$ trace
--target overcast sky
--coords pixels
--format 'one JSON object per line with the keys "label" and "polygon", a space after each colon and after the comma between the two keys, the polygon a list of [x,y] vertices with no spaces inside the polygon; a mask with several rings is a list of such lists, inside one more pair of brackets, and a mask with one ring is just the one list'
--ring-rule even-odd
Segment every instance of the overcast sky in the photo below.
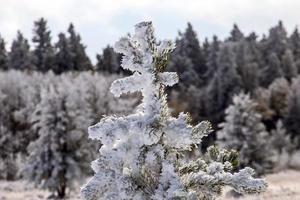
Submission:
{"label": "overcast sky", "polygon": [[233,23],[237,23],[243,32],[248,33],[254,30],[259,34],[266,33],[269,28],[277,23],[279,19],[283,20],[284,24],[290,33],[300,22],[300,0],[148,0],[59,0],[0,0],[0,34],[7,40],[8,46],[15,36],[17,30],[21,30],[27,38],[32,38],[32,33],[33,21],[41,17],[45,17],[48,21],[49,27],[52,31],[53,40],[56,41],[58,33],[67,29],[69,23],[73,22],[77,31],[81,34],[83,41],[87,46],[88,53],[92,58],[108,44],[112,44],[121,36],[133,30],[133,25],[141,21],[148,20],[152,20],[156,29],[156,35],[162,39],[167,38],[171,39],[175,38],[179,30],[184,30],[188,21],[191,22],[198,34],[200,41],[205,37],[210,37],[215,34],[222,38],[227,36],[232,27]]}

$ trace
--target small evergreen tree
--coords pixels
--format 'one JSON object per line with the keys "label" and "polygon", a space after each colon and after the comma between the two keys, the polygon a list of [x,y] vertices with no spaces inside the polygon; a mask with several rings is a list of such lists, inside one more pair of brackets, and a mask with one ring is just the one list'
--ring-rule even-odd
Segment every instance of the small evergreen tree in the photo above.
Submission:
{"label": "small evergreen tree", "polygon": [[210,43],[207,37],[206,37],[203,43],[203,48],[202,46],[203,52],[203,57],[204,57],[206,61],[206,66],[207,64],[207,60],[206,60],[208,57],[209,53]]}
{"label": "small evergreen tree", "polygon": [[272,84],[270,85],[268,89],[270,93],[269,100],[269,105],[270,109],[274,111],[274,115],[277,117],[272,121],[276,121],[281,118],[282,119],[285,115],[287,110],[288,102],[288,98],[290,89],[290,85],[288,81],[284,78],[279,78],[275,80],[274,80]]}
{"label": "small evergreen tree", "polygon": [[43,89],[41,96],[41,101],[38,105],[32,120],[34,124],[34,128],[37,132],[39,136],[37,140],[31,143],[28,148],[29,156],[26,164],[23,170],[23,174],[26,178],[42,188],[47,189],[56,194],[59,198],[63,198],[66,194],[66,188],[72,188],[74,183],[74,179],[78,178],[82,175],[83,171],[87,166],[84,162],[88,161],[90,157],[86,147],[85,136],[76,125],[73,117],[70,111],[74,112],[74,109],[68,111],[68,106],[66,96],[60,89],[51,84],[48,89]]}
{"label": "small evergreen tree", "polygon": [[291,81],[291,79],[297,76],[298,71],[297,67],[295,63],[293,54],[291,50],[287,49],[282,57],[282,69],[284,77],[289,81]]}
{"label": "small evergreen tree", "polygon": [[197,34],[193,29],[192,25],[190,23],[186,24],[188,25],[186,30],[184,34],[183,40],[184,46],[188,56],[190,57],[193,63],[195,71],[197,72],[200,78],[202,78],[202,76],[206,71],[206,61],[204,55],[204,53],[199,41]]}
{"label": "small evergreen tree", "polygon": [[103,49],[103,51],[102,55],[99,55],[99,53],[96,57],[97,59],[96,70],[105,72],[110,73],[114,73],[118,74],[122,71],[120,65],[120,55],[114,52],[112,47],[108,46],[107,47]]}
{"label": "small evergreen tree", "polygon": [[234,53],[232,44],[225,44],[220,50],[218,54],[217,63],[218,68],[213,79],[210,84],[207,88],[207,96],[206,101],[207,109],[207,113],[209,113],[211,121],[216,124],[220,123],[224,116],[224,111],[228,105],[232,102],[232,96],[240,92],[242,85],[241,79],[238,73],[237,74],[237,69],[236,58]]}
{"label": "small evergreen tree", "polygon": [[299,133],[300,127],[300,122],[299,124],[300,116],[300,77],[298,76],[297,78],[293,79],[290,91],[288,98],[288,101],[287,112],[284,119],[285,126],[293,141],[294,141],[298,149],[300,146],[300,131]]}
{"label": "small evergreen tree", "polygon": [[232,35],[227,39],[230,41],[234,42],[238,42],[244,39],[244,35],[240,30],[237,24],[235,24],[234,23],[233,28],[230,34]]}
{"label": "small evergreen tree", "polygon": [[253,51],[252,51],[250,42],[243,40],[238,43],[235,48],[236,61],[237,67],[237,71],[241,78],[241,83],[243,88],[245,92],[251,92],[251,93],[258,87],[259,83],[259,67],[257,62]]}
{"label": "small evergreen tree", "polygon": [[71,51],[69,42],[65,35],[66,34],[60,33],[58,36],[58,41],[55,46],[57,50],[56,51],[55,57],[56,63],[56,67],[54,71],[55,73],[60,74],[67,71],[73,70],[72,65],[72,56],[73,56]]}
{"label": "small evergreen tree", "polygon": [[293,149],[294,144],[293,146],[290,136],[291,135],[288,135],[286,130],[281,120],[278,120],[276,124],[276,128],[271,131],[272,139],[272,148],[276,150],[279,156],[287,152],[291,152]]}
{"label": "small evergreen tree", "polygon": [[218,68],[217,59],[218,55],[221,45],[221,41],[218,40],[217,36],[213,36],[213,40],[209,46],[207,52],[208,50],[207,61],[207,71],[205,75],[206,82],[209,83],[209,82],[216,72]]}
{"label": "small evergreen tree", "polygon": [[0,34],[0,70],[7,70],[8,68],[8,62],[7,53],[5,45],[5,41],[4,40],[1,36]]}
{"label": "small evergreen tree", "polygon": [[299,31],[297,26],[291,35],[289,39],[289,45],[293,53],[294,57],[300,59],[300,36]]}
{"label": "small evergreen tree", "polygon": [[234,149],[238,151],[240,156],[240,167],[250,166],[254,168],[259,174],[270,172],[273,166],[273,158],[272,160],[273,153],[268,139],[269,135],[265,128],[264,124],[261,121],[261,117],[259,113],[255,110],[256,103],[251,100],[249,96],[242,93],[238,95],[233,97],[233,104],[226,109],[226,113],[225,122],[220,124],[221,129],[217,133],[218,142],[222,147]]}
{"label": "small evergreen tree", "polygon": [[68,40],[69,40],[70,49],[72,57],[72,62],[69,64],[72,66],[71,69],[79,71],[83,71],[92,69],[91,61],[90,60],[85,51],[85,47],[86,48],[81,42],[81,38],[80,35],[76,33],[75,29],[72,23],[71,23],[68,29],[69,36]]}
{"label": "small evergreen tree", "polygon": [[176,118],[170,116],[164,91],[165,87],[174,85],[178,80],[177,74],[173,72],[164,72],[170,52],[174,49],[173,42],[165,40],[159,43],[155,39],[151,22],[143,22],[135,25],[135,35],[121,38],[115,45],[116,51],[123,54],[122,67],[132,71],[134,75],[114,81],[111,87],[112,93],[118,97],[124,93],[140,91],[143,96],[143,100],[136,113],[121,117],[112,116],[103,118],[99,123],[89,128],[89,138],[101,140],[100,158],[92,163],[92,167],[95,172],[94,176],[82,189],[82,195],[85,200],[116,199],[154,199],[158,200],[165,199],[195,199],[206,200],[213,199],[220,194],[223,185],[229,185],[239,192],[246,193],[260,192],[265,189],[265,182],[260,179],[254,179],[250,176],[254,173],[251,168],[246,168],[232,175],[230,171],[236,163],[236,153],[232,151],[219,150],[214,147],[210,148],[206,158],[198,158],[192,161],[186,155],[193,156],[193,146],[201,143],[201,139],[210,132],[210,124],[204,121],[195,126],[189,124],[190,119],[187,114],[182,113]]}
{"label": "small evergreen tree", "polygon": [[283,25],[282,21],[279,21],[277,25],[269,30],[269,35],[266,39],[265,41],[262,41],[263,51],[266,56],[269,54],[273,53],[279,58],[281,58],[286,50],[289,46],[287,34],[287,32],[284,26]]}
{"label": "small evergreen tree", "polygon": [[42,18],[37,21],[34,22],[34,35],[32,40],[35,45],[35,48],[33,52],[33,60],[35,67],[38,71],[45,72],[49,70],[53,70],[55,68],[54,63],[55,65],[54,54],[54,49],[51,43],[51,33],[48,29],[47,25],[47,21],[43,18]]}
{"label": "small evergreen tree", "polygon": [[[7,104],[8,98],[7,94],[4,93],[3,88],[3,84],[1,89],[0,87],[0,105],[1,109],[0,112],[0,179],[10,180],[14,180],[16,178],[17,168],[15,162],[13,151],[13,146],[11,143],[13,135],[11,131],[8,123],[9,123],[7,115],[11,114],[9,113],[10,109],[8,105]],[[1,81],[0,79],[0,83],[1,85]]]}
{"label": "small evergreen tree", "polygon": [[275,170],[278,170],[287,169],[289,166],[291,158],[291,155],[294,149],[294,145],[292,142],[290,135],[288,135],[286,130],[281,120],[278,120],[276,124],[276,128],[271,131],[271,139],[272,149],[274,149],[276,153],[276,163]]}
{"label": "small evergreen tree", "polygon": [[268,55],[267,60],[267,65],[262,70],[260,82],[260,85],[264,87],[268,87],[276,78],[279,78],[283,76],[283,71],[282,73],[281,65],[280,61],[278,57],[275,53],[272,53]]}
{"label": "small evergreen tree", "polygon": [[[171,55],[170,62],[168,67],[168,71],[174,71],[178,72],[180,80],[185,84],[189,85],[192,81],[194,85],[201,86],[204,84],[203,74],[204,75],[206,71],[206,63],[205,59],[203,55],[203,51],[199,43],[196,32],[193,29],[192,25],[189,23],[184,33],[179,33],[179,37],[176,41],[176,45],[177,47]],[[194,78],[188,82],[185,80],[191,79],[190,74]],[[184,63],[186,65],[181,65]]]}
{"label": "small evergreen tree", "polygon": [[23,34],[19,31],[18,30],[17,37],[12,43],[11,50],[9,54],[9,67],[10,69],[23,70],[32,70],[33,66],[32,65],[32,60],[29,43],[28,43],[27,39],[24,38]]}
{"label": "small evergreen tree", "polygon": [[[26,110],[29,106],[28,102],[34,102],[34,98],[29,91],[32,86],[32,83],[29,87],[28,80],[24,74],[18,71],[10,70],[5,72],[0,75],[0,134],[0,163],[2,164],[0,171],[0,178],[11,180],[15,180],[18,176],[17,172],[18,168],[16,161],[19,153],[25,153],[26,147],[30,139],[32,139],[30,132],[28,129],[30,123],[25,123],[23,119],[27,117],[22,111]],[[3,170],[3,164],[6,167]]]}
{"label": "small evergreen tree", "polygon": [[292,51],[294,56],[295,62],[296,68],[297,66],[297,71],[300,72],[300,36],[299,31],[297,26],[294,31],[291,35],[289,39],[289,44],[290,48]]}

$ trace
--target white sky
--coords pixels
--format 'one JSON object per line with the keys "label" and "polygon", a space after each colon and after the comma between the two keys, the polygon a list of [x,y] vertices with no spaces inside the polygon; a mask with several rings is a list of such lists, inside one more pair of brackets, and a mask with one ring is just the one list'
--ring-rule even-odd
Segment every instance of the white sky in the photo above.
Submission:
{"label": "white sky", "polygon": [[188,21],[191,22],[198,34],[200,41],[205,37],[210,37],[215,34],[222,38],[227,36],[232,27],[233,23],[237,23],[244,33],[248,33],[254,30],[259,34],[266,33],[271,26],[277,24],[278,20],[282,19],[288,31],[291,32],[300,22],[300,0],[148,0],[38,0],[0,0],[0,33],[6,40],[9,45],[16,34],[16,30],[21,30],[27,38],[31,39],[32,35],[33,21],[41,17],[45,17],[48,21],[48,25],[52,32],[53,41],[56,41],[58,33],[66,30],[70,22],[73,22],[77,31],[81,34],[83,42],[87,45],[87,50],[90,56],[94,59],[96,53],[101,51],[108,44],[112,44],[121,36],[133,30],[133,25],[141,21],[148,20],[152,20],[156,29],[156,33],[161,39],[168,38],[172,39],[176,37],[179,30],[184,30]]}

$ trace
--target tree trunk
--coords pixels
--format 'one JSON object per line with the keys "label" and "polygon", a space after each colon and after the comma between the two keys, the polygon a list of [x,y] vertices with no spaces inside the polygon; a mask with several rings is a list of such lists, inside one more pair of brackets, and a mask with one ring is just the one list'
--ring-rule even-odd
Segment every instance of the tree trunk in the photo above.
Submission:
{"label": "tree trunk", "polygon": [[65,193],[66,187],[65,182],[62,182],[58,188],[57,189],[58,196],[61,200],[62,199],[65,197]]}

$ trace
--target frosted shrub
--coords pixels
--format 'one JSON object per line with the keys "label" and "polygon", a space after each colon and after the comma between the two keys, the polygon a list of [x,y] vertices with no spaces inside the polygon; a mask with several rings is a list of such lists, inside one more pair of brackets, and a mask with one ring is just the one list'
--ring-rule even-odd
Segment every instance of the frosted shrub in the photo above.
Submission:
{"label": "frosted shrub", "polygon": [[228,107],[225,112],[226,113],[225,122],[220,124],[220,129],[217,134],[218,140],[218,144],[222,147],[230,148],[234,149],[238,151],[240,156],[240,166],[243,167],[249,166],[255,169],[257,173],[262,174],[266,173],[271,171],[275,164],[275,157],[276,153],[271,143],[272,139],[270,135],[267,131],[264,125],[261,121],[261,116],[255,109],[256,103],[249,97],[251,96],[241,93],[233,97],[233,104]]}
{"label": "frosted shrub", "polygon": [[237,153],[233,151],[220,150],[215,147],[210,147],[206,156],[197,158],[194,152],[196,146],[201,143],[201,139],[210,133],[210,123],[205,121],[193,126],[189,123],[191,119],[188,114],[182,113],[176,118],[171,116],[167,105],[167,99],[164,91],[166,86],[171,86],[177,83],[178,77],[175,72],[164,72],[170,54],[175,47],[171,41],[165,40],[157,43],[153,34],[153,27],[151,22],[143,22],[135,25],[135,35],[121,38],[115,45],[115,50],[123,54],[122,67],[133,72],[131,76],[113,81],[111,88],[112,93],[118,97],[122,94],[140,91],[144,97],[135,114],[119,117],[113,116],[105,117],[97,124],[89,128],[89,138],[101,141],[100,157],[91,164],[95,173],[91,180],[82,188],[82,197],[87,200],[144,199],[151,199],[155,200],[168,199],[206,200],[215,199],[221,192],[223,186],[227,185],[232,187],[240,193],[257,193],[265,190],[266,186],[265,180],[252,178],[254,171],[247,167],[236,173],[229,173],[237,165]]}
{"label": "frosted shrub", "polygon": [[36,129],[39,136],[37,140],[30,143],[28,147],[29,156],[22,172],[25,178],[31,181],[36,185],[49,190],[60,198],[65,196],[67,188],[72,188],[75,179],[82,175],[87,167],[84,163],[90,160],[88,149],[89,149],[83,132],[81,132],[80,127],[76,124],[79,120],[75,120],[73,113],[66,109],[71,105],[67,105],[67,95],[60,90],[61,89],[50,84],[49,89],[43,89],[41,96],[41,102],[37,105],[37,109],[33,117],[34,119],[34,129]]}

